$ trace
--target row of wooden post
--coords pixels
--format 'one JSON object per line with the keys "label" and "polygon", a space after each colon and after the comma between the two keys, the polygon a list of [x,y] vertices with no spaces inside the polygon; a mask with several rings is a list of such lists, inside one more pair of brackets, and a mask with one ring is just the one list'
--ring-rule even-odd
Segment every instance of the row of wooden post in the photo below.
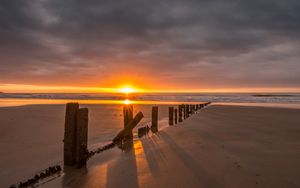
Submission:
{"label": "row of wooden post", "polygon": [[[86,165],[87,156],[88,152],[87,146],[88,134],[88,108],[79,108],[79,103],[68,103],[66,106],[65,122],[64,143],[64,165],[69,166],[73,166],[77,168],[81,168],[81,167]],[[113,139],[113,143],[117,143],[124,140],[132,140],[133,138],[132,130],[141,120],[145,116],[143,116],[142,112],[137,113],[135,117],[133,117],[133,105],[126,105],[123,109],[124,125],[124,129]]]}
{"label": "row of wooden post", "polygon": [[178,109],[176,109],[173,107],[169,107],[169,125],[171,126],[178,123],[182,122],[183,120],[187,118],[191,115],[195,113],[199,110],[205,106],[206,106],[211,103],[209,102],[205,102],[207,103],[199,104],[184,104],[178,105]]}
{"label": "row of wooden post", "polygon": [[[88,126],[88,108],[79,108],[79,103],[68,103],[66,106],[65,127],[64,140],[64,165],[70,166],[74,166],[79,168],[86,165],[87,154]],[[141,120],[144,117],[141,111],[134,118],[133,113],[133,105],[127,105],[123,107],[124,128],[113,140],[114,143],[124,139],[125,140],[133,140],[133,135],[132,130]],[[209,104],[210,103],[196,104],[186,104],[178,105],[178,110],[173,107],[169,107],[169,126],[179,123],[205,106]],[[158,132],[158,106],[152,106],[152,114],[151,131],[154,133]]]}

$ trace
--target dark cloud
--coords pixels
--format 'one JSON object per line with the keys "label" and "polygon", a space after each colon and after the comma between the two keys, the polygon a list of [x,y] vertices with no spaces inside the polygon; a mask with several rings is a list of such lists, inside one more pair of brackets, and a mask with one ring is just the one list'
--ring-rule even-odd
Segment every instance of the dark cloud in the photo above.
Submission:
{"label": "dark cloud", "polygon": [[50,84],[57,83],[64,85],[89,84],[97,78],[101,87],[103,78],[110,78],[117,74],[124,74],[134,71],[140,80],[144,77],[155,77],[167,86],[172,87],[179,84],[183,87],[195,88],[208,87],[259,87],[263,86],[278,87],[300,87],[300,21],[300,0],[269,0],[264,1],[258,0],[249,1],[239,0],[226,1],[196,0],[145,1],[141,0],[127,1],[81,1],[39,0],[31,1],[1,0],[0,5],[0,83],[11,83]]}

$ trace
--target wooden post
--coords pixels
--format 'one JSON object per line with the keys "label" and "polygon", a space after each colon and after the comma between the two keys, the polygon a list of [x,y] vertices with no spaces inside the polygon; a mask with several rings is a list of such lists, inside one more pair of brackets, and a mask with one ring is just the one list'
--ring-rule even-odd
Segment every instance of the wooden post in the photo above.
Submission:
{"label": "wooden post", "polygon": [[79,168],[86,165],[87,155],[87,150],[88,130],[88,109],[86,108],[82,108],[78,110],[77,115],[77,119],[76,123],[77,128],[76,133],[76,147],[75,152],[76,158],[75,156],[76,163],[76,167]]}
{"label": "wooden post", "polygon": [[182,104],[183,114],[183,119],[186,119],[186,109],[185,104]]}
{"label": "wooden post", "polygon": [[174,107],[169,107],[169,124],[171,127],[174,123],[173,124],[174,119],[173,121],[174,117],[173,119],[174,111]]}
{"label": "wooden post", "polygon": [[[132,122],[133,116],[133,106],[131,105],[125,105],[123,108],[124,125],[124,127],[125,129],[128,125],[131,120]],[[131,132],[129,132],[128,135],[125,136],[129,139],[133,139],[133,133]]]}
{"label": "wooden post", "polygon": [[197,105],[196,103],[196,111],[198,111],[199,107],[198,103]]}
{"label": "wooden post", "polygon": [[178,118],[178,113],[177,115],[178,110],[176,109],[174,109],[174,111],[175,117],[174,115],[175,120],[175,124],[177,124]]}
{"label": "wooden post", "polygon": [[183,113],[182,115],[183,106],[181,105],[178,106],[179,114],[179,122],[182,122],[183,120],[183,116],[182,118]]}
{"label": "wooden post", "polygon": [[158,106],[153,106],[152,109],[152,120],[151,131],[154,133],[158,132]]}
{"label": "wooden post", "polygon": [[126,139],[128,134],[131,133],[132,133],[133,128],[139,123],[144,116],[142,112],[139,112],[127,125],[123,130],[119,132],[117,136],[113,139],[113,142],[116,143],[120,142],[125,139]]}
{"label": "wooden post", "polygon": [[185,106],[186,118],[190,117],[189,116],[189,105],[188,104],[186,105]]}
{"label": "wooden post", "polygon": [[76,136],[76,118],[79,105],[78,103],[68,103],[66,106],[65,123],[65,127],[64,138],[63,143],[64,141],[64,165],[68,165],[71,166],[75,164],[75,156]]}

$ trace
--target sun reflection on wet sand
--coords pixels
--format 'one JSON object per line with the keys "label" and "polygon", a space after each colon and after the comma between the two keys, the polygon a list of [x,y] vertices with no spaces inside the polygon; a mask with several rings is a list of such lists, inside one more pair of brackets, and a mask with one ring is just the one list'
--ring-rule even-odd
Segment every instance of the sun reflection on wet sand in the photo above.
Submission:
{"label": "sun reflection on wet sand", "polygon": [[122,102],[127,105],[132,104],[132,101],[128,100],[130,99],[126,99]]}
{"label": "sun reflection on wet sand", "polygon": [[98,173],[96,173],[96,177],[91,176],[90,178],[92,183],[92,186],[86,186],[89,187],[106,187],[107,185],[107,170],[108,164],[104,164],[102,165],[97,167],[97,169],[96,169]]}
{"label": "sun reflection on wet sand", "polygon": [[[91,100],[93,99],[88,100],[78,99],[79,100],[65,99],[22,99],[9,98],[5,99],[0,99],[0,107],[13,106],[33,105],[38,104],[40,105],[45,104],[65,104],[71,102],[77,102],[81,104],[179,104],[186,103],[186,102],[166,101],[141,101],[125,99],[126,100]],[[189,104],[198,103],[196,102],[189,102]]]}
{"label": "sun reflection on wet sand", "polygon": [[147,162],[142,143],[140,140],[136,140],[134,143],[134,152],[136,160],[137,171],[138,177],[138,181],[139,187],[143,187],[143,184],[144,186],[146,182],[152,182],[148,180],[152,178],[152,174],[150,172],[148,162]]}
{"label": "sun reflection on wet sand", "polygon": [[96,167],[95,166],[94,173],[89,174],[88,172],[87,176],[87,179],[84,184],[83,187],[107,187],[107,170],[108,164],[104,164]]}

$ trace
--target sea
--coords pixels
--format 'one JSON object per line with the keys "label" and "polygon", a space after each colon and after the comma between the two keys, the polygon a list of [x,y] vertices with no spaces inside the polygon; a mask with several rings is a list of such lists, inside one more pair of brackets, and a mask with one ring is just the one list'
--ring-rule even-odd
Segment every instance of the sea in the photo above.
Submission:
{"label": "sea", "polygon": [[300,106],[300,93],[132,93],[128,94],[116,93],[0,93],[0,107],[7,106],[15,106],[35,104],[63,104],[70,101],[77,101],[82,104],[126,104],[130,103],[135,104],[167,104],[207,102],[209,101],[214,103],[221,104],[265,106],[298,107]]}

